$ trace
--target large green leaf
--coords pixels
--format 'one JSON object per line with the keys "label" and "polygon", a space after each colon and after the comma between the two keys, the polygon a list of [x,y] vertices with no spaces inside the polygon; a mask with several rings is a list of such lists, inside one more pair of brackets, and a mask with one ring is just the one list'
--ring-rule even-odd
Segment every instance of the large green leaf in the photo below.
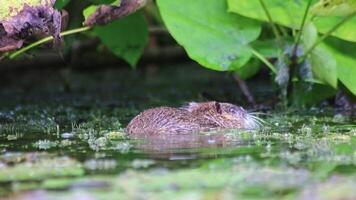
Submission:
{"label": "large green leaf", "polygon": [[[307,4],[308,0],[264,0],[265,3],[274,21],[275,22],[281,25],[296,29],[299,29]],[[264,21],[268,21],[266,14],[262,8],[259,0],[227,0],[228,6],[229,11],[248,17]],[[356,17],[354,17],[333,33],[332,35],[340,38],[346,40],[352,41],[356,41],[356,34],[354,34],[354,30],[356,30]],[[343,18],[341,17],[327,16],[329,17],[317,17],[313,20],[319,32],[324,33],[329,30]]]}
{"label": "large green leaf", "polygon": [[337,62],[337,72],[339,80],[356,96],[356,45],[355,43],[351,43],[331,38],[327,41],[326,45],[330,53],[332,53]]}
{"label": "large green leaf", "polygon": [[[313,73],[317,79],[332,86],[332,87],[337,88],[337,63],[332,53],[331,53],[326,49],[324,44],[321,44],[315,48],[308,57],[308,61],[310,62],[312,69]],[[317,31],[313,23],[308,23],[305,27],[302,36],[302,40],[304,49],[309,49],[316,41],[318,37]]]}
{"label": "large green leaf", "polygon": [[[305,7],[306,7],[305,0],[296,1],[292,0],[264,0],[265,3],[268,9],[271,14],[274,21],[279,24],[293,28],[299,28],[301,23]],[[248,0],[250,1],[242,0],[227,0],[228,4],[228,9],[230,12],[234,12],[244,16],[264,21],[269,21],[261,5],[259,0]]]}
{"label": "large green leaf", "polygon": [[250,19],[236,15],[227,13],[227,6],[226,1],[222,0],[158,0],[157,2],[163,19],[170,32],[173,36],[186,50],[190,57],[204,66],[211,69],[223,71],[230,70],[234,70],[239,68],[248,62],[252,55],[248,44],[258,38],[261,30],[260,23]]}
{"label": "large green leaf", "polygon": [[324,44],[322,44],[314,50],[311,54],[309,58],[310,62],[311,62],[313,74],[315,75],[317,79],[321,80],[323,82],[328,84],[334,88],[337,88],[337,79],[338,77],[337,62],[334,57],[333,54],[325,49]]}
{"label": "large green leaf", "polygon": [[127,61],[130,65],[135,66],[143,52],[145,47],[148,40],[148,29],[144,17],[141,13],[136,13],[129,16],[113,22],[107,25],[103,26],[94,26],[94,34],[99,37],[104,44],[117,56]]}

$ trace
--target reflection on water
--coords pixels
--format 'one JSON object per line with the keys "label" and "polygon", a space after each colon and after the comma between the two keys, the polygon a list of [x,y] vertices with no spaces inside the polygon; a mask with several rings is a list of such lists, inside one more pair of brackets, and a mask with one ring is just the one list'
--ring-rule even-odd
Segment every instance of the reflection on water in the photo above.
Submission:
{"label": "reflection on water", "polygon": [[243,138],[243,134],[257,134],[252,131],[232,130],[221,130],[219,131],[200,133],[183,134],[179,135],[175,134],[169,135],[161,135],[135,136],[133,138],[135,142],[134,148],[138,151],[144,152],[152,157],[160,159],[177,160],[187,160],[198,159],[202,156],[205,157],[205,155],[200,155],[203,149],[225,149],[242,146],[246,145],[251,144],[252,140],[248,140]]}

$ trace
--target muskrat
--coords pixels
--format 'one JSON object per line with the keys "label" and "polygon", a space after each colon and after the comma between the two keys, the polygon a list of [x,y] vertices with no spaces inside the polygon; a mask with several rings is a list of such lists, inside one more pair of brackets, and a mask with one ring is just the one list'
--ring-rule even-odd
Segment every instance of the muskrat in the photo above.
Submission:
{"label": "muskrat", "polygon": [[144,111],[132,119],[125,131],[130,134],[139,135],[173,134],[186,134],[196,132],[207,131],[215,129],[253,129],[257,128],[261,125],[259,118],[252,115],[247,112],[241,107],[228,103],[223,103],[213,101],[209,102],[201,103],[192,102],[185,106],[179,108],[167,107],[161,107],[149,109]]}

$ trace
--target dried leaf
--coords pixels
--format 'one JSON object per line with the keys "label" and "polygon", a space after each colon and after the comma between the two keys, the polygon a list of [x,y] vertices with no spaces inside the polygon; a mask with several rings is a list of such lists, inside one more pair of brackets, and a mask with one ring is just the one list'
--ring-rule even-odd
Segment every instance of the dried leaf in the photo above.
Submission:
{"label": "dried leaf", "polygon": [[24,3],[19,5],[20,7],[8,7],[9,11],[7,15],[0,20],[0,52],[4,52],[14,50],[22,47],[24,42],[41,37],[52,35],[56,38],[56,42],[60,40],[61,22],[61,14],[56,10],[52,7],[55,1],[43,0],[36,4],[28,4]]}
{"label": "dried leaf", "polygon": [[321,0],[313,6],[311,10],[311,13],[318,16],[346,16],[356,12],[356,0]]}
{"label": "dried leaf", "polygon": [[100,25],[104,25],[109,23],[113,21],[114,20],[124,17],[133,13],[147,4],[147,0],[121,0],[119,6],[115,5],[104,5],[98,6],[98,7],[95,12],[90,15],[86,20],[84,24],[88,26]]}

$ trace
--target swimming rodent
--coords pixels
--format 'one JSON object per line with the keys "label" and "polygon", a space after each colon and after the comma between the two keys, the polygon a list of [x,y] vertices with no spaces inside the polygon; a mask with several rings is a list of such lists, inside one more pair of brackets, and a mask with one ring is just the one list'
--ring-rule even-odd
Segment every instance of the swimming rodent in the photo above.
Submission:
{"label": "swimming rodent", "polygon": [[256,129],[261,125],[259,118],[256,117],[250,114],[241,107],[228,103],[223,103],[212,101],[210,102],[198,103],[192,102],[185,106],[179,108],[167,107],[159,107],[146,110],[133,118],[126,128],[127,133],[135,135],[146,135],[169,134],[186,134],[196,132],[207,131],[217,129]]}

